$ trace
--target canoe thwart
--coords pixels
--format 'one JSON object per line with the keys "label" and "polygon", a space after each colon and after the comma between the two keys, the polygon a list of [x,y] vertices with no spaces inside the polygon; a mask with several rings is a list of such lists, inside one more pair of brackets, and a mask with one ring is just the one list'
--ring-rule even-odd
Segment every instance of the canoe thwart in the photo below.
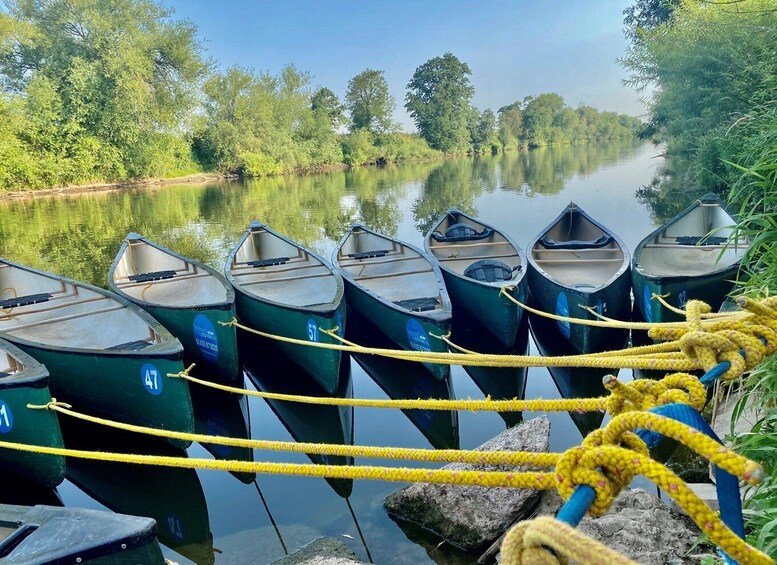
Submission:
{"label": "canoe thwart", "polygon": [[379,250],[373,250],[361,252],[347,254],[347,257],[358,259],[362,259],[382,257],[390,253],[391,250],[385,249]]}
{"label": "canoe thwart", "polygon": [[394,301],[394,304],[411,311],[420,312],[435,310],[440,303],[437,297],[423,297],[417,298],[397,301]]}
{"label": "canoe thwart", "polygon": [[137,351],[146,348],[152,344],[145,340],[136,340],[112,346],[105,349],[108,350],[124,350]]}
{"label": "canoe thwart", "polygon": [[437,241],[442,242],[449,242],[472,241],[486,239],[491,236],[495,231],[491,228],[485,228],[481,231],[477,231],[475,228],[468,224],[462,223],[457,223],[447,228],[444,235],[436,231],[432,233],[432,237]]}
{"label": "canoe thwart", "polygon": [[277,257],[273,258],[253,260],[245,263],[252,267],[265,267],[285,264],[290,261],[290,257]]}
{"label": "canoe thwart", "polygon": [[172,270],[160,270],[162,271],[157,271],[135,274],[129,275],[128,278],[130,281],[139,283],[144,282],[150,282],[167,279],[170,279],[176,276],[176,271]]}
{"label": "canoe thwart", "polygon": [[602,248],[612,243],[614,239],[610,234],[604,234],[593,240],[572,240],[560,241],[553,239],[546,235],[539,239],[538,243],[547,249],[557,249],[572,250],[588,248]]}
{"label": "canoe thwart", "polygon": [[724,244],[728,241],[728,237],[718,236],[679,236],[675,238],[678,245],[697,245],[701,246],[714,245],[720,245]]}
{"label": "canoe thwart", "polygon": [[39,293],[37,294],[33,294],[11,298],[3,300],[0,300],[0,309],[6,309],[41,303],[49,301],[54,296],[50,293]]}
{"label": "canoe thwart", "polygon": [[464,270],[464,276],[483,282],[510,281],[513,277],[513,273],[521,269],[520,265],[513,268],[500,261],[490,260],[478,260]]}

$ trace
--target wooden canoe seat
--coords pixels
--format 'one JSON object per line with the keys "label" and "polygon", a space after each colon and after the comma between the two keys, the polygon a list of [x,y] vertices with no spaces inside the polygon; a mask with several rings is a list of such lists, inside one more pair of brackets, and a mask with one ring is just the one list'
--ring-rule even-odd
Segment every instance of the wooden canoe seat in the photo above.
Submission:
{"label": "wooden canoe seat", "polygon": [[41,303],[49,301],[54,296],[50,293],[40,293],[38,294],[33,294],[16,297],[3,300],[0,300],[0,309],[7,309]]}
{"label": "wooden canoe seat", "polygon": [[273,258],[254,260],[244,263],[252,267],[258,268],[272,266],[281,265],[289,262],[291,258],[287,257],[277,257]]}
{"label": "wooden canoe seat", "polygon": [[150,282],[174,278],[177,274],[175,270],[162,270],[160,271],[156,271],[144,273],[134,274],[127,277],[131,282],[138,283]]}
{"label": "wooden canoe seat", "polygon": [[599,238],[592,240],[574,240],[558,241],[553,239],[546,235],[537,241],[543,247],[547,249],[552,249],[573,250],[589,248],[601,248],[605,247],[613,242],[614,238],[607,234],[603,234]]}
{"label": "wooden canoe seat", "polygon": [[444,235],[436,231],[432,233],[432,238],[439,242],[448,242],[475,241],[489,238],[495,231],[491,228],[486,228],[479,232],[469,224],[462,223],[458,223],[451,226],[446,230]]}
{"label": "wooden canoe seat", "polygon": [[116,350],[133,351],[137,351],[146,348],[152,344],[145,340],[137,340],[119,344],[105,348],[105,350]]}
{"label": "wooden canoe seat", "polygon": [[679,236],[674,239],[678,245],[707,246],[720,245],[724,244],[728,241],[728,237],[716,236],[707,237],[703,236]]}
{"label": "wooden canoe seat", "polygon": [[390,253],[392,250],[384,249],[379,250],[373,250],[361,252],[347,254],[347,257],[355,259],[362,259],[382,257]]}
{"label": "wooden canoe seat", "polygon": [[423,312],[437,309],[440,303],[438,297],[424,297],[420,298],[417,298],[395,301],[393,303],[403,308],[416,312]]}

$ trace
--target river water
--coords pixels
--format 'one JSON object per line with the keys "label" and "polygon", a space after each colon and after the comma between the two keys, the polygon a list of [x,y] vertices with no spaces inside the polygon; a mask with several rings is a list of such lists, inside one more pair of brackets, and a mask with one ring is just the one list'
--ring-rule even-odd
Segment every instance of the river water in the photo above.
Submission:
{"label": "river water", "polygon": [[[497,226],[523,246],[572,200],[620,236],[631,249],[664,218],[654,218],[649,202],[637,197],[637,190],[651,183],[663,164],[659,148],[649,144],[629,142],[540,149],[509,154],[239,182],[218,182],[203,186],[171,186],[0,202],[0,256],[105,287],[108,268],[125,235],[131,230],[221,269],[230,249],[252,218],[329,256],[347,226],[357,221],[417,245],[437,217],[452,205]],[[384,497],[402,485],[373,481],[340,482],[314,478],[259,476],[257,480],[216,471],[176,471],[69,462],[68,480],[56,492],[63,505],[100,508],[155,517],[167,557],[177,562],[269,563],[321,535],[343,540],[360,558],[378,563],[471,563],[474,558],[413,527],[391,521],[381,505]],[[473,448],[506,428],[515,419],[487,413],[435,414],[363,409],[349,411],[271,404],[255,397],[246,402],[209,393],[195,395],[199,432],[288,441],[343,442],[365,445]],[[395,375],[412,380],[412,371],[365,363],[367,370],[352,360],[349,395],[370,398],[419,394]],[[426,392],[462,398],[481,398],[485,392],[523,389],[524,374],[470,375],[460,367],[452,367],[450,390],[431,382]],[[247,379],[248,387],[272,389],[294,386],[305,392],[293,367],[281,365],[267,370],[260,357],[246,367],[257,378]],[[579,442],[590,421],[552,414],[551,450],[562,450]],[[557,387],[546,369],[530,369],[525,380],[525,398],[560,396]],[[128,444],[123,438],[109,437],[95,448],[135,450],[139,452],[166,451],[161,446]],[[235,457],[236,452],[194,444],[188,451],[189,457]],[[252,456],[258,461],[310,462],[306,455],[258,452]],[[14,500],[51,501],[50,493],[14,493]],[[71,432],[97,440],[97,432]],[[356,464],[382,464],[371,460],[358,460]]]}

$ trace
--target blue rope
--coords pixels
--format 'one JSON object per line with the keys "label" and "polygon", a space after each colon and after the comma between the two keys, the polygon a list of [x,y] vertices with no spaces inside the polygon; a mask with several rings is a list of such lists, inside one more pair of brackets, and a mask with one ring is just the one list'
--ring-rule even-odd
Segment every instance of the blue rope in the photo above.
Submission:
{"label": "blue rope", "polygon": [[596,496],[595,490],[590,485],[578,485],[566,503],[562,506],[557,515],[557,519],[566,523],[573,527],[577,527],[594,501]]}

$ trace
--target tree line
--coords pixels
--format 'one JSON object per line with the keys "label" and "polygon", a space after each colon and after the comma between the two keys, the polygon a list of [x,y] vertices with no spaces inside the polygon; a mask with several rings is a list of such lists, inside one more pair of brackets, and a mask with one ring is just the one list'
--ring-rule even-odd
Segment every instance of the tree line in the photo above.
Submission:
{"label": "tree line", "polygon": [[369,68],[350,79],[343,102],[327,87],[313,88],[310,74],[289,65],[276,74],[237,67],[217,71],[206,58],[192,22],[174,19],[172,11],[151,0],[4,0],[5,10],[0,10],[0,189],[20,189],[150,177],[169,177],[210,170],[246,176],[262,176],[314,170],[341,163],[350,165],[424,159],[452,153],[495,152],[508,149],[630,137],[640,128],[639,119],[587,107],[569,108],[558,94],[543,94],[517,101],[496,111],[478,109],[471,103],[474,94],[469,66],[449,52],[419,66],[408,83],[404,106],[416,124],[417,134],[403,133],[392,118],[396,105],[382,71]]}

